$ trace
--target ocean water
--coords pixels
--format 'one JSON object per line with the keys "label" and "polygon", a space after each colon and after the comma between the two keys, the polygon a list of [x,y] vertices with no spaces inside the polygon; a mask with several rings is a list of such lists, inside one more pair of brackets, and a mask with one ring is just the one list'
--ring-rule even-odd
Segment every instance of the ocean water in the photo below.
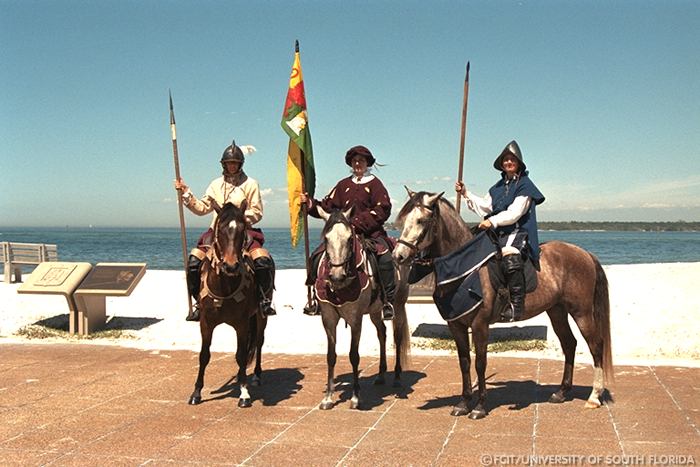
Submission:
{"label": "ocean water", "polygon": [[[149,269],[177,270],[184,268],[179,228],[34,228],[0,227],[0,241],[57,244],[59,261],[81,261],[95,264],[99,262],[146,262]],[[601,231],[540,231],[540,241],[561,240],[575,244],[595,254],[604,265],[673,262],[700,262],[700,232],[623,232]],[[272,253],[278,269],[303,269],[305,264],[303,240],[296,249],[292,248],[288,228],[265,228],[264,232],[266,237],[265,247]],[[314,249],[320,241],[320,229],[310,229],[309,236],[310,250]],[[201,230],[192,228],[188,232],[188,249],[195,245]],[[398,232],[389,232],[393,236],[398,236]]]}

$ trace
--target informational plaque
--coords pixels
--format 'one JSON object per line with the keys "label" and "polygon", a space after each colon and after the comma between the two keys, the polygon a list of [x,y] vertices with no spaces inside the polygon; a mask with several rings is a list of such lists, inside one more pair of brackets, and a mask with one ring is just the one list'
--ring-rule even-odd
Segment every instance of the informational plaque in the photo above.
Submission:
{"label": "informational plaque", "polygon": [[63,295],[66,299],[69,309],[69,332],[72,334],[78,331],[78,320],[77,306],[73,297],[74,292],[92,269],[92,264],[84,262],[41,262],[27,278],[25,282],[17,288],[17,293],[22,294],[46,294]]}
{"label": "informational plaque", "polygon": [[76,292],[82,294],[89,294],[115,296],[129,296],[145,273],[146,267],[146,263],[98,263],[81,283]]}
{"label": "informational plaque", "polygon": [[422,279],[409,287],[408,303],[432,303],[433,301],[432,295],[435,287],[434,274],[430,273]]}
{"label": "informational plaque", "polygon": [[144,275],[146,268],[146,263],[98,263],[85,278],[75,292],[74,296],[78,310],[78,326],[77,331],[79,335],[85,335],[103,328],[106,322],[106,296],[129,296]]}

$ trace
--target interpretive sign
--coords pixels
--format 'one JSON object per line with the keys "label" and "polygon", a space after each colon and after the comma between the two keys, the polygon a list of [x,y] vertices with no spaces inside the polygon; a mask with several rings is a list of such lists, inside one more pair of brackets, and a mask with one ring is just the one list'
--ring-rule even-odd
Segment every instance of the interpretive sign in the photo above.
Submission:
{"label": "interpretive sign", "polygon": [[433,272],[426,276],[422,279],[409,287],[409,294],[407,302],[410,303],[433,303],[433,294],[435,285]]}
{"label": "interpretive sign", "polygon": [[144,275],[146,268],[146,263],[98,263],[87,276],[74,293],[78,312],[78,335],[86,335],[102,328],[106,322],[106,296],[129,296]]}
{"label": "interpretive sign", "polygon": [[74,292],[92,269],[92,264],[83,262],[43,262],[38,265],[22,285],[18,287],[17,292],[20,294],[46,294],[63,295],[66,299],[69,309],[69,332],[72,334],[78,331],[78,318],[77,307],[73,297]]}
{"label": "interpretive sign", "polygon": [[83,294],[93,294],[97,295],[102,294],[112,296],[129,296],[142,277],[146,269],[146,263],[98,263],[83,281],[76,292]]}

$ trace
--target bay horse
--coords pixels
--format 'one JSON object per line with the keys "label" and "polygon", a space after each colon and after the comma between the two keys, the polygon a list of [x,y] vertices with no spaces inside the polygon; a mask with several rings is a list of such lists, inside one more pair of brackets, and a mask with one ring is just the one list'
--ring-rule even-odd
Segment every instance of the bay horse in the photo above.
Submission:
{"label": "bay horse", "polygon": [[[575,245],[558,241],[541,244],[540,270],[537,274],[538,287],[526,296],[523,319],[528,319],[546,311],[562,347],[565,358],[563,377],[560,387],[548,400],[553,403],[560,403],[567,399],[572,387],[576,341],[568,321],[568,314],[572,317],[589,347],[594,365],[592,391],[585,405],[588,409],[600,407],[605,384],[613,381],[608,282],[601,265],[595,256]],[[420,251],[432,258],[440,257],[454,251],[472,238],[470,229],[449,201],[443,198],[444,193],[414,192],[407,188],[409,198],[397,217],[397,223],[402,224],[402,232],[392,256],[397,263],[406,264]],[[487,268],[482,266],[479,273],[483,291],[483,303],[473,311],[447,322],[456,343],[462,379],[462,393],[459,402],[451,409],[454,416],[467,415],[474,420],[485,417],[486,382],[485,378],[489,325],[492,321],[494,292],[489,279]],[[469,407],[472,391],[470,372],[470,354],[468,330],[471,326],[474,341],[478,382],[478,400],[470,412]]]}
{"label": "bay horse", "polygon": [[[383,303],[379,291],[379,284],[373,276],[369,275],[367,284],[359,293],[356,298],[336,300],[323,300],[317,286],[317,292],[320,311],[328,342],[327,355],[327,385],[325,395],[319,407],[322,411],[333,408],[334,372],[337,357],[336,350],[336,327],[342,317],[351,329],[351,343],[349,356],[353,373],[353,390],[351,400],[351,409],[359,409],[361,402],[359,379],[359,346],[363,315],[368,314],[376,329],[380,345],[380,359],[379,370],[373,384],[385,384],[385,374],[387,369],[386,346],[386,326],[383,321],[381,311]],[[321,267],[327,267],[329,271],[327,289],[340,295],[359,284],[360,279],[357,265],[367,269],[367,260],[364,252],[360,253],[365,259],[358,258],[357,251],[363,250],[356,245],[360,240],[349,221],[353,207],[345,211],[336,210],[328,213],[319,207],[318,210],[325,223],[322,233],[322,237],[325,247],[325,252],[321,260]],[[396,293],[394,303],[393,331],[395,348],[394,387],[401,388],[402,361],[405,365],[409,357],[410,345],[410,337],[405,306],[408,297],[407,266],[397,269]]]}
{"label": "bay horse", "polygon": [[194,390],[189,399],[189,404],[193,405],[201,403],[201,391],[203,387],[205,370],[210,360],[210,348],[214,329],[221,323],[227,323],[235,329],[237,340],[236,361],[238,366],[237,379],[241,389],[237,407],[243,408],[252,406],[247,379],[247,368],[255,359],[255,369],[250,383],[254,386],[261,385],[261,355],[267,318],[258,311],[258,302],[252,262],[244,254],[244,242],[246,238],[246,220],[244,214],[246,203],[244,200],[240,207],[228,202],[222,208],[215,204],[217,215],[214,227],[214,240],[202,265],[200,327],[202,342],[199,358],[199,369]]}

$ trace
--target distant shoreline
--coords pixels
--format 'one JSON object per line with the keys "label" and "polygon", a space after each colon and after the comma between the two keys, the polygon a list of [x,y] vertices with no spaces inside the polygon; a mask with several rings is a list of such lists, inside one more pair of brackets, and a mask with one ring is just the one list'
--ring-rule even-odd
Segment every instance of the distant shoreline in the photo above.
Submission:
{"label": "distant shoreline", "polygon": [[[599,232],[619,231],[630,232],[700,232],[700,222],[672,221],[674,222],[630,221],[621,222],[615,221],[538,221],[539,231],[566,231]],[[3,230],[21,230],[34,229],[75,231],[86,230],[98,231],[103,230],[132,230],[175,229],[179,230],[179,226],[72,226],[68,225],[62,226],[0,226],[0,235]],[[266,230],[288,230],[288,227],[261,227]],[[385,229],[394,231],[398,230],[394,224],[388,222]],[[188,228],[206,230],[206,227],[188,226]],[[309,230],[320,230],[320,228],[311,226]]]}

